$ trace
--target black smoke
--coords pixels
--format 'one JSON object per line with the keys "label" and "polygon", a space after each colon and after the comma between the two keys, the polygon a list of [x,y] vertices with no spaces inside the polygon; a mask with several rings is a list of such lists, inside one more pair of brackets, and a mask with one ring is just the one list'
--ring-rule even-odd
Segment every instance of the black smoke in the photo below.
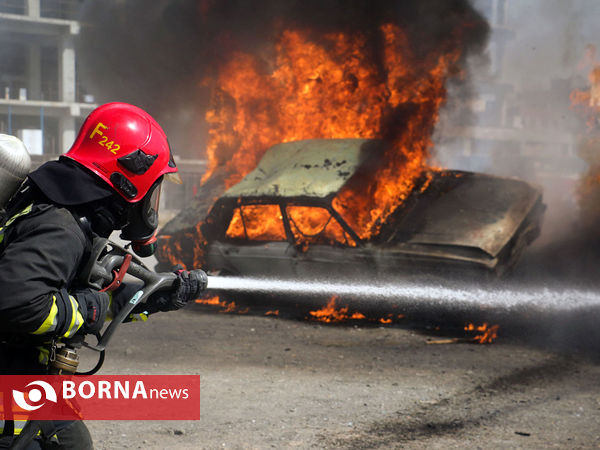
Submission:
{"label": "black smoke", "polygon": [[265,55],[265,70],[268,70],[268,55],[274,41],[283,30],[292,28],[312,31],[316,39],[324,33],[340,31],[361,34],[367,38],[367,50],[375,63],[381,60],[381,34],[378,28],[384,23],[396,23],[405,31],[412,50],[417,57],[448,51],[450,46],[461,46],[463,55],[481,51],[487,42],[488,24],[467,0],[262,0],[258,1],[240,0],[105,0],[101,2],[87,1],[82,11],[83,28],[79,40],[80,70],[89,90],[95,93],[99,102],[118,101],[130,102],[149,110],[165,128],[180,155],[201,156],[205,137],[205,126],[202,119],[207,102],[208,89],[201,82],[213,76],[222,62],[229,60],[234,52],[239,51]]}

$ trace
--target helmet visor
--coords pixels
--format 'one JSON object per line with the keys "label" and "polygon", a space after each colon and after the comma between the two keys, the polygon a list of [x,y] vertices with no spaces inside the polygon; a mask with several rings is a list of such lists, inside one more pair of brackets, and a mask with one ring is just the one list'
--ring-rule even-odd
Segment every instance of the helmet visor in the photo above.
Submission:
{"label": "helmet visor", "polygon": [[134,204],[130,210],[128,224],[122,229],[121,239],[132,241],[144,241],[152,238],[154,235],[158,226],[158,211],[160,200],[161,180],[158,180],[150,189],[142,200]]}
{"label": "helmet visor", "polygon": [[143,200],[143,207],[142,216],[145,223],[148,227],[155,230],[158,226],[158,211],[160,202],[161,186],[160,182],[154,185]]}
{"label": "helmet visor", "polygon": [[167,173],[164,175],[165,179],[176,184],[181,185],[183,184],[183,180],[181,178],[180,174],[177,172],[169,172],[171,173]]}

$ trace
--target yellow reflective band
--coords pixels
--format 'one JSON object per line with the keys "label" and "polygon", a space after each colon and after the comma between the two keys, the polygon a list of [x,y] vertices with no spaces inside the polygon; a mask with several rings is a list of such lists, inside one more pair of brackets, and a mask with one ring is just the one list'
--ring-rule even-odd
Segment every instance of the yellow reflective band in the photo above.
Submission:
{"label": "yellow reflective band", "polygon": [[[14,435],[19,435],[22,431],[27,422],[25,421],[14,421]],[[0,420],[0,433],[3,433],[4,429],[4,424],[6,423],[2,420]],[[38,432],[38,435],[40,435],[40,432]]]}
{"label": "yellow reflective band", "polygon": [[49,349],[48,349],[44,347],[37,347],[37,348],[39,352],[38,356],[38,360],[41,365],[47,366],[49,362]]}
{"label": "yellow reflective band", "polygon": [[129,317],[130,322],[136,322],[140,321],[145,322],[148,320],[148,315],[143,313],[137,313],[133,314],[130,314]]}
{"label": "yellow reflective band", "polygon": [[72,309],[72,315],[70,324],[64,336],[67,338],[72,336],[82,325],[84,321],[82,316],[78,309],[78,304],[74,297],[70,296],[69,295],[69,299],[71,303]]}
{"label": "yellow reflective band", "polygon": [[30,213],[32,209],[33,203],[32,203],[25,208],[21,211],[13,216],[5,223],[4,227],[0,227],[0,243],[2,243],[3,242],[5,229],[10,225],[18,218],[26,214]]}
{"label": "yellow reflective band", "polygon": [[14,434],[16,435],[20,434],[23,429],[27,423],[27,421],[17,420],[15,420],[14,423]]}
{"label": "yellow reflective band", "polygon": [[51,307],[50,312],[40,327],[31,334],[43,334],[47,332],[52,331],[56,328],[56,318],[58,311],[56,304],[56,298],[57,297],[53,296],[53,303]]}

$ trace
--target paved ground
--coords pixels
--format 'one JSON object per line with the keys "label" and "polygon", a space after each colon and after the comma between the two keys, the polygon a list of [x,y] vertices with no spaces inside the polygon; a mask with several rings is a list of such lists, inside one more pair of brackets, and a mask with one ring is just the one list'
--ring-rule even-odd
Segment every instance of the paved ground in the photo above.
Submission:
{"label": "paved ground", "polygon": [[412,328],[353,325],[333,326],[279,318],[242,315],[214,314],[195,309],[154,316],[148,323],[124,325],[109,350],[102,373],[201,374],[201,421],[192,422],[88,422],[98,449],[133,448],[449,448],[600,448],[600,365],[593,349],[576,355],[567,348],[559,351],[531,345],[523,334],[516,337],[502,336],[492,345],[467,344],[427,345],[427,340],[440,337]]}

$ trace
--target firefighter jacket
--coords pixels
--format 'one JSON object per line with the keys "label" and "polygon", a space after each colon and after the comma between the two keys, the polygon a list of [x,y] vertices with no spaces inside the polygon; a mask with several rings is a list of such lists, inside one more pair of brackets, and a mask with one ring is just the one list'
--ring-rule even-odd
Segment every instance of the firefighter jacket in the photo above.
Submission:
{"label": "firefighter jacket", "polygon": [[11,216],[0,232],[0,373],[12,370],[18,361],[7,361],[6,344],[20,344],[35,349],[31,342],[72,337],[83,325],[88,311],[85,298],[99,293],[84,289],[74,289],[79,269],[89,244],[88,238],[69,210],[47,203],[33,203]]}

